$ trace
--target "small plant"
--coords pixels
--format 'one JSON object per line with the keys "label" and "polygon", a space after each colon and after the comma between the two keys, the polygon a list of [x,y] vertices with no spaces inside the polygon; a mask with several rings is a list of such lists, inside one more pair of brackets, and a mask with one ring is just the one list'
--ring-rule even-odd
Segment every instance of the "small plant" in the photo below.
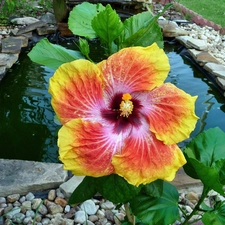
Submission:
{"label": "small plant", "polygon": [[50,10],[52,5],[52,0],[42,1],[38,4],[42,7],[40,8],[31,6],[35,3],[35,0],[30,0],[28,4],[26,0],[19,0],[21,1],[13,0],[5,0],[0,3],[0,9],[2,13],[1,13],[0,17],[1,23],[6,23],[7,20],[12,16],[21,16],[19,17],[26,16],[32,16],[34,17],[40,14],[43,14],[43,12],[46,12]]}

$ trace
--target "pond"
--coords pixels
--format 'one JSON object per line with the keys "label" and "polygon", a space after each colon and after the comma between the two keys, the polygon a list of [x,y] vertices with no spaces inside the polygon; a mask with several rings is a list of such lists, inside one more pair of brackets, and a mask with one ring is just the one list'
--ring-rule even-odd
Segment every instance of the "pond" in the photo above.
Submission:
{"label": "pond", "polygon": [[[54,115],[50,102],[50,95],[48,92],[48,80],[53,75],[53,71],[43,66],[38,65],[30,61],[27,56],[27,52],[23,52],[20,56],[19,60],[11,69],[0,83],[0,158],[11,159],[16,159],[31,160],[45,162],[58,162],[57,133],[60,126],[54,123]],[[195,130],[191,133],[191,137],[195,136],[203,130],[218,126],[225,132],[225,98],[219,92],[208,78],[186,57],[181,53],[181,45],[165,43],[165,50],[170,60],[171,68],[167,81],[172,83],[192,95],[198,95],[196,106],[196,114],[200,117]],[[72,44],[64,44],[70,49]],[[97,56],[100,61],[100,52]]]}

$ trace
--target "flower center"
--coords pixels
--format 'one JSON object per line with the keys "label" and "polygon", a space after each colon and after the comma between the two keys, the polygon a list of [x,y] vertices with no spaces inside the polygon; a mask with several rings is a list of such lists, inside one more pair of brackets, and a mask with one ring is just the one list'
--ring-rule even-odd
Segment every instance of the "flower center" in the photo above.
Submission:
{"label": "flower center", "polygon": [[120,116],[127,117],[131,114],[132,114],[133,108],[134,108],[133,103],[134,102],[130,101],[132,98],[132,96],[128,93],[124,94],[123,93],[122,100],[120,106],[120,112],[121,110]]}

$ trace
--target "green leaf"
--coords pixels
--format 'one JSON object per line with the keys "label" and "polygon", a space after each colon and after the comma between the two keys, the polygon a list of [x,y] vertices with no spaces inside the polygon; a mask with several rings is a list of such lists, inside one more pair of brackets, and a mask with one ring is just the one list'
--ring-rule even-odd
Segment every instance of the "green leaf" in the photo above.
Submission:
{"label": "green leaf", "polygon": [[179,217],[178,202],[179,194],[176,188],[172,185],[170,183],[164,182],[163,187],[163,192],[161,197],[151,197],[142,193],[140,193],[130,201],[130,206],[135,216],[144,223],[146,224],[153,225],[167,225],[172,223],[178,219]]}
{"label": "green leaf", "polygon": [[155,42],[160,46],[162,47],[163,43],[163,36],[160,28],[158,24],[157,23],[157,18],[159,17],[155,16],[154,17],[148,12],[144,12],[133,16],[129,18],[124,21],[124,32],[122,38],[122,47],[138,46],[142,46],[145,47],[150,45],[154,43]]}
{"label": "green leaf", "polygon": [[80,38],[79,39],[79,48],[82,54],[88,58],[90,51],[89,45],[86,39]]}
{"label": "green leaf", "polygon": [[83,57],[80,53],[80,52],[72,50],[69,50],[59,45],[51,44],[46,37],[36,44],[36,45],[28,54],[28,55],[33,62],[43,65],[52,69],[55,70],[61,65],[64,63],[72,61]]}
{"label": "green leaf", "polygon": [[190,162],[196,172],[197,175],[204,185],[218,192],[223,195],[224,193],[223,189],[223,185],[220,181],[219,172],[216,168],[207,166],[200,162],[194,159],[189,159],[189,164]]}
{"label": "green leaf", "polygon": [[221,202],[215,206],[215,210],[208,212],[204,213],[203,217],[202,218],[202,222],[206,225],[224,225],[225,223],[225,204]]}
{"label": "green leaf", "polygon": [[97,193],[95,185],[95,180],[96,178],[86,176],[83,180],[74,191],[71,196],[68,203],[71,204],[71,205],[80,203],[91,198]]}
{"label": "green leaf", "polygon": [[93,19],[97,14],[105,9],[105,7],[101,4],[92,4],[88,2],[83,2],[83,3],[76,6],[73,9],[70,13],[68,21],[68,24],[69,28],[75,35],[82,36],[87,38],[92,39],[97,37],[96,33],[93,29],[91,24]]}
{"label": "green leaf", "polygon": [[193,178],[197,179],[201,179],[204,184],[222,194],[223,194],[222,187],[225,183],[225,171],[224,173],[225,165],[225,159],[224,148],[225,134],[220,128],[216,127],[203,132],[194,138],[186,147],[184,151],[185,159],[186,157],[187,162],[184,166],[184,169],[187,174]]}
{"label": "green leaf", "polygon": [[100,39],[102,43],[107,44],[105,45],[109,48],[109,52],[112,52],[111,49],[112,42],[120,35],[123,30],[123,24],[120,19],[119,15],[117,14],[115,10],[113,10],[109,4],[108,4],[105,9],[105,10],[99,13],[92,21],[92,27],[95,32]]}
{"label": "green leaf", "polygon": [[125,203],[127,202],[134,197],[140,192],[141,188],[141,186],[137,187],[130,184],[122,177],[121,177],[116,174],[112,174],[110,175],[98,178],[96,178],[96,188],[98,192],[104,196],[104,198],[105,198],[111,201],[116,204],[119,203]]}
{"label": "green leaf", "polygon": [[163,185],[164,181],[162,180],[157,180],[153,182],[152,182],[149,184],[143,186],[142,191],[143,192],[147,195],[154,197],[160,197],[162,195],[163,189]]}

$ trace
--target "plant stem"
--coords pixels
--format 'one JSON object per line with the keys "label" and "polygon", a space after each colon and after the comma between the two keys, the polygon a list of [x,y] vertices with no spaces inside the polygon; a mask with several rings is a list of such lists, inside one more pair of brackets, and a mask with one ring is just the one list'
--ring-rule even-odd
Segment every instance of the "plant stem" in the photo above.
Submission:
{"label": "plant stem", "polygon": [[203,188],[202,194],[197,204],[194,208],[192,212],[191,212],[189,216],[187,216],[183,224],[183,225],[187,225],[189,220],[190,220],[192,216],[196,214],[196,213],[200,207],[201,203],[203,202],[207,195],[210,190],[209,188],[204,185]]}
{"label": "plant stem", "polygon": [[135,225],[135,218],[130,212],[129,205],[130,204],[126,203],[124,205],[127,218],[128,218],[128,221],[134,225]]}

